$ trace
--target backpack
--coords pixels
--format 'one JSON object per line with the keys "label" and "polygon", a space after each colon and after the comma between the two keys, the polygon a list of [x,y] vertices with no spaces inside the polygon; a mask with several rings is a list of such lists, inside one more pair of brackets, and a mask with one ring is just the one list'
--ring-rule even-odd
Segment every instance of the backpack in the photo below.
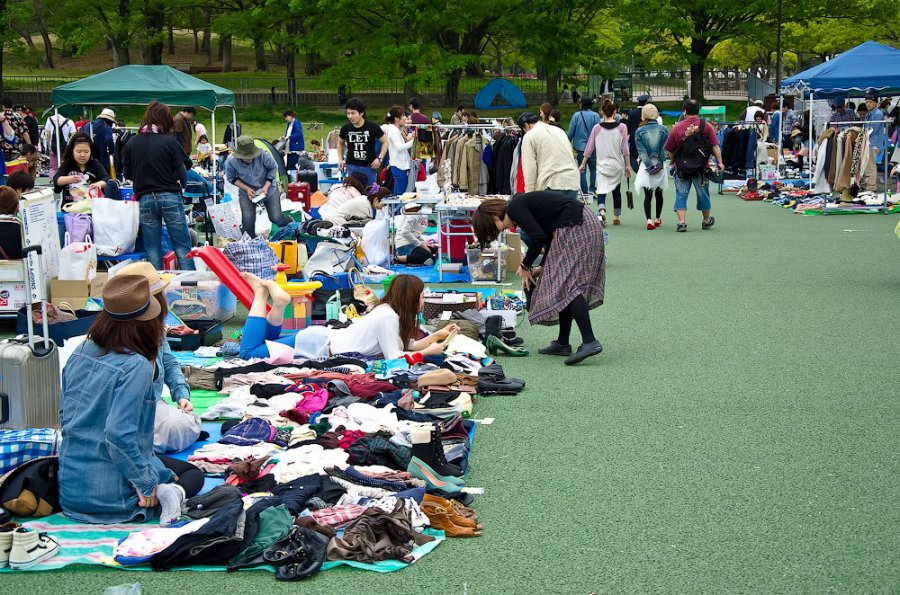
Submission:
{"label": "backpack", "polygon": [[65,119],[61,125],[55,120],[51,118],[50,121],[52,125],[52,128],[49,140],[50,144],[47,148],[49,153],[55,153],[58,146],[61,152],[65,151],[68,140],[65,138],[63,130],[70,121],[71,120]]}
{"label": "backpack", "polygon": [[701,118],[697,132],[686,137],[675,155],[675,163],[677,172],[681,178],[689,178],[701,175],[708,167],[708,162],[712,152],[711,144],[705,135],[705,127],[707,123]]}

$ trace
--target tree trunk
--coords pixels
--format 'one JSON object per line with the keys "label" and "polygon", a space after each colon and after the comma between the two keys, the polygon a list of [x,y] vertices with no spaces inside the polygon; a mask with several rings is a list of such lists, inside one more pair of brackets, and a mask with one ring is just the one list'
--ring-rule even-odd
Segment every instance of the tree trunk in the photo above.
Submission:
{"label": "tree trunk", "polygon": [[223,66],[222,67],[222,72],[230,72],[233,70],[232,59],[233,55],[232,51],[233,43],[233,39],[232,35],[222,35],[220,38],[220,46],[222,57]]}
{"label": "tree trunk", "polygon": [[116,39],[110,38],[112,49],[113,67],[125,66],[131,64],[130,59],[130,54],[128,46]]}
{"label": "tree trunk", "polygon": [[561,71],[557,70],[550,73],[549,71],[546,77],[546,101],[553,105],[557,105],[559,98],[559,84],[561,77]]}
{"label": "tree trunk", "polygon": [[35,45],[30,33],[29,31],[24,31],[19,33],[25,42],[29,49],[34,49]]}
{"label": "tree trunk", "polygon": [[691,83],[690,87],[690,98],[695,100],[702,101],[705,95],[704,86],[705,64],[708,57],[714,46],[702,39],[691,39],[691,48],[692,58],[690,62]]}
{"label": "tree trunk", "polygon": [[42,23],[40,30],[44,46],[44,55],[42,65],[45,68],[54,68],[52,50],[53,52],[52,41],[46,28]]}
{"label": "tree trunk", "polygon": [[194,54],[200,54],[200,45],[199,32],[197,29],[193,29],[192,33],[193,33],[194,50],[193,51]]}
{"label": "tree trunk", "polygon": [[296,70],[296,61],[297,51],[295,46],[291,42],[286,49],[286,68],[287,84],[288,100],[289,104],[294,105],[297,91]]}
{"label": "tree trunk", "polygon": [[255,67],[256,71],[268,71],[269,69],[265,48],[264,41],[262,38],[257,38],[253,40],[255,53]]}
{"label": "tree trunk", "polygon": [[225,46],[226,41],[225,40],[226,35],[219,34],[218,39],[218,60],[224,60]]}
{"label": "tree trunk", "polygon": [[211,10],[207,8],[203,8],[203,35],[201,45],[201,50],[205,55],[205,66],[212,66],[211,35],[211,23],[212,17]]}
{"label": "tree trunk", "polygon": [[417,69],[415,65],[405,63],[401,65],[404,75],[404,102],[410,98],[416,96],[414,85],[412,78],[416,73]]}
{"label": "tree trunk", "polygon": [[[0,0],[0,27],[7,28],[9,21],[7,9],[7,0]],[[4,61],[4,44],[0,43],[0,97],[4,94],[3,63]]]}
{"label": "tree trunk", "polygon": [[459,88],[461,73],[462,72],[458,70],[453,72],[447,77],[445,96],[445,105],[447,106],[454,107],[459,105]]}
{"label": "tree trunk", "polygon": [[175,45],[174,28],[171,16],[167,24],[167,49],[166,51],[168,55],[173,56],[176,54]]}

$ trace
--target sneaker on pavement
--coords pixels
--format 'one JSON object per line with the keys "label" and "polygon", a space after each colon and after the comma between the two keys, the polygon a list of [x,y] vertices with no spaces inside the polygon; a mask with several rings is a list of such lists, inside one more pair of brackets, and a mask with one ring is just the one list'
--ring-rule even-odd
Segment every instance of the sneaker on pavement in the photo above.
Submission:
{"label": "sneaker on pavement", "polygon": [[53,538],[44,533],[39,533],[34,529],[19,527],[13,534],[12,548],[10,553],[9,564],[12,569],[28,569],[43,561],[53,557],[60,551],[59,543]]}
{"label": "sneaker on pavement", "polygon": [[686,232],[687,230],[687,224],[685,223],[678,223],[676,227],[676,232]]}
{"label": "sneaker on pavement", "polygon": [[702,228],[703,230],[707,230],[711,228],[715,223],[715,218],[711,216],[710,215],[709,221],[703,221],[702,224]]}

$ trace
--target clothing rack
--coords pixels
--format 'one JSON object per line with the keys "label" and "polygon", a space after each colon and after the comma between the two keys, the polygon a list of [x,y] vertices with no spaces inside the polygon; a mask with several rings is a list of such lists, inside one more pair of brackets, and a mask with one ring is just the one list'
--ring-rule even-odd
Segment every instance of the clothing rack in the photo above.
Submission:
{"label": "clothing rack", "polygon": [[[714,124],[717,128],[726,127],[735,127],[739,126],[749,128],[755,128],[757,133],[760,131],[760,127],[768,124],[753,121],[751,122],[742,120],[738,121],[734,121],[714,122],[708,121],[709,124]],[[756,162],[752,170],[753,172],[753,177],[758,179],[759,168],[758,167],[758,155],[755,160]],[[723,192],[724,186],[724,180],[718,183],[718,192],[721,196]]]}

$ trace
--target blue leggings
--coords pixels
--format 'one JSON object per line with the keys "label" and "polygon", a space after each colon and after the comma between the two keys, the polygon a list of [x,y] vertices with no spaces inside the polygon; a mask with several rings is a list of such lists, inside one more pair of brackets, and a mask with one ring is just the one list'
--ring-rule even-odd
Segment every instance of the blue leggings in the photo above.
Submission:
{"label": "blue leggings", "polygon": [[245,323],[240,343],[240,359],[265,358],[271,356],[265,342],[274,341],[293,347],[295,343],[295,337],[292,335],[280,337],[282,327],[269,324],[265,317],[248,316]]}

